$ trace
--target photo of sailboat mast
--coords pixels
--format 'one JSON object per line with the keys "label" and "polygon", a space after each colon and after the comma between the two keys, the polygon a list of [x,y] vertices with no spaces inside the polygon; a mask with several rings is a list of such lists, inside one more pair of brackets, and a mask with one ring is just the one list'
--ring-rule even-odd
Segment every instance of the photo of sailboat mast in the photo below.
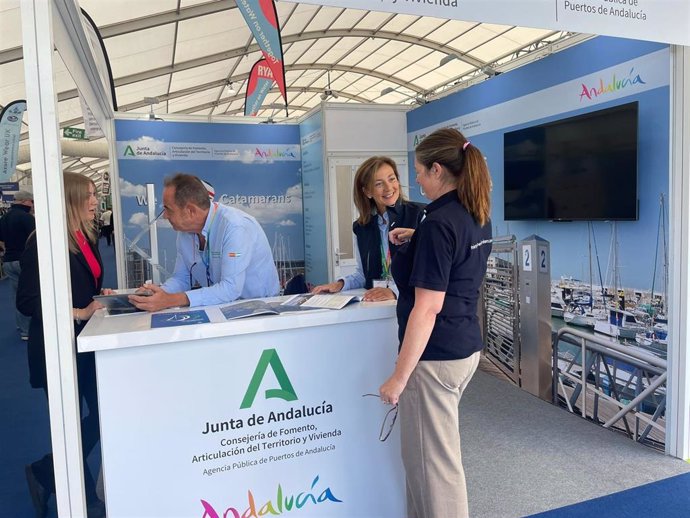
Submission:
{"label": "photo of sailboat mast", "polygon": [[[621,431],[637,441],[662,450],[665,442],[666,380],[666,362],[668,342],[668,252],[666,236],[666,215],[663,193],[659,199],[659,217],[651,285],[649,290],[627,288],[621,283],[616,223],[612,222],[610,251],[606,279],[602,274],[593,225],[588,221],[588,242],[589,282],[565,276],[551,282],[552,326],[556,346],[554,372],[558,380],[557,396],[561,406],[599,424]],[[563,309],[561,317],[555,309],[560,304]]]}
{"label": "photo of sailboat mast", "polygon": [[[626,288],[622,285],[618,260],[618,248],[616,222],[612,222],[612,235],[610,251],[610,266],[605,270],[610,273],[610,278],[603,278],[596,246],[596,238],[592,224],[588,221],[588,244],[589,282],[563,276],[557,280],[552,280],[551,299],[551,313],[554,318],[554,328],[560,328],[559,319],[565,324],[616,338],[620,343],[632,347],[639,347],[665,359],[668,342],[667,302],[668,254],[667,247],[664,194],[660,194],[659,217],[656,248],[650,291]],[[593,281],[598,275],[598,284]]]}

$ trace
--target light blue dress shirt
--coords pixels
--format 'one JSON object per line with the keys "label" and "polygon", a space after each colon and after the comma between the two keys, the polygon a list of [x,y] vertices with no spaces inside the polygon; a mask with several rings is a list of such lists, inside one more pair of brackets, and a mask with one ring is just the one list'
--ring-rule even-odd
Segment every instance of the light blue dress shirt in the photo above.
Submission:
{"label": "light blue dress shirt", "polygon": [[[354,237],[354,248],[356,256],[356,269],[352,274],[337,280],[343,280],[344,284],[343,291],[357,289],[365,287],[366,279],[363,271],[362,262],[360,254],[356,234]],[[387,212],[383,215],[377,214],[376,216],[384,255],[387,256],[389,251],[389,240],[388,236],[389,228],[389,217]],[[390,279],[388,287],[395,293],[397,298],[398,291],[392,279]]]}
{"label": "light blue dress shirt", "polygon": [[[161,287],[168,293],[186,292],[191,306],[203,306],[230,302],[240,298],[245,299],[266,297],[278,295],[280,290],[278,275],[268,240],[263,230],[254,217],[238,209],[217,203],[212,203],[202,233],[206,242],[205,250],[200,252],[198,236],[194,233],[180,232],[177,237],[177,255],[174,273]],[[190,289],[198,284],[201,288],[197,289]]]}

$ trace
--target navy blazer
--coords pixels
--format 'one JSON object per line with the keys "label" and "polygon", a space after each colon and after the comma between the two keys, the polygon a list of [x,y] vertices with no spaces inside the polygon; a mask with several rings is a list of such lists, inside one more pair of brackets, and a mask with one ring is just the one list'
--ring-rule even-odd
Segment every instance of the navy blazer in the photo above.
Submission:
{"label": "navy blazer", "polygon": [[[35,232],[27,240],[26,248],[21,258],[21,271],[18,285],[16,303],[20,312],[31,317],[29,332],[29,338],[27,346],[31,385],[35,388],[47,388],[46,378],[45,349],[41,305],[39,271],[38,267],[39,259]],[[101,267],[101,275],[99,279],[95,280],[86,260],[82,253],[69,253],[72,297],[72,308],[84,308],[90,304],[93,296],[99,294],[102,287],[103,271],[103,266],[97,243],[89,243],[96,258]],[[79,378],[95,376],[95,366],[93,353],[79,353],[76,358]],[[75,332],[76,337],[81,331],[87,322],[78,324],[74,320]]]}
{"label": "navy blazer", "polygon": [[[353,232],[356,236],[361,261],[362,271],[365,277],[365,288],[370,290],[373,286],[373,281],[382,278],[383,271],[382,262],[382,251],[381,236],[378,224],[378,215],[373,214],[367,225],[362,225],[357,221],[353,222]],[[409,228],[416,229],[424,209],[424,204],[403,200],[399,198],[396,204],[387,208],[387,212],[389,223],[389,228]],[[396,253],[399,247],[389,242],[389,250],[392,258]]]}

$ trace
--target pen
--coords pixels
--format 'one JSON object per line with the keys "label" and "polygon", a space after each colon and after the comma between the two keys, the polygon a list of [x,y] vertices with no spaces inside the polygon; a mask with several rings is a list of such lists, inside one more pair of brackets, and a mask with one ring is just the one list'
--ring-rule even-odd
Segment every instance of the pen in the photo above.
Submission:
{"label": "pen", "polygon": [[228,257],[240,257],[241,255],[241,253],[237,252],[229,252],[228,255]]}

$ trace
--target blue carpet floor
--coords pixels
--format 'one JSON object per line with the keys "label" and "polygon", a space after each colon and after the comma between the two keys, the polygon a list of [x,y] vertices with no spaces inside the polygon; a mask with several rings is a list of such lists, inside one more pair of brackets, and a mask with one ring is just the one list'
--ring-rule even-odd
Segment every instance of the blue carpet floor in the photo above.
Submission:
{"label": "blue carpet floor", "polygon": [[529,518],[586,518],[595,517],[618,518],[649,517],[670,518],[686,518],[690,516],[690,474],[683,474],[595,499],[533,515]]}
{"label": "blue carpet floor", "polygon": [[[26,349],[26,342],[20,340],[19,333],[16,329],[14,315],[14,303],[11,299],[9,280],[0,280],[0,375],[0,517],[23,518],[31,518],[35,516],[25,479],[24,466],[36,460],[50,450],[50,434],[47,402],[42,390],[38,390],[30,388]],[[104,287],[116,287],[115,253],[113,247],[107,247],[103,238],[100,245],[105,270]],[[55,503],[53,498],[50,503],[49,518],[56,517]]]}

